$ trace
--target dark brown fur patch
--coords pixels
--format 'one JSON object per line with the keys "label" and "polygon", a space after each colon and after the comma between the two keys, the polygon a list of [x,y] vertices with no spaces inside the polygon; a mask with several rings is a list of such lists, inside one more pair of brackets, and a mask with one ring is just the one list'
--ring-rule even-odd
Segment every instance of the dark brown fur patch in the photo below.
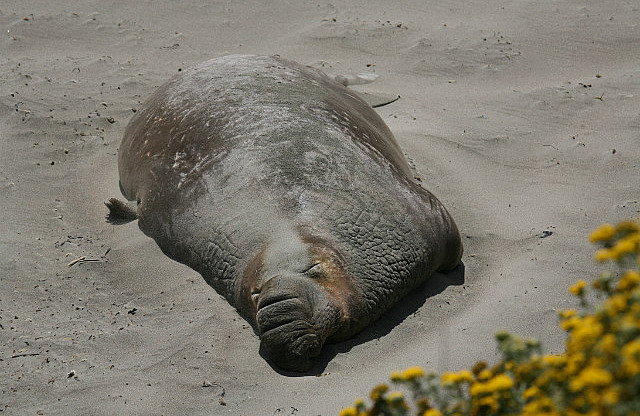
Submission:
{"label": "dark brown fur patch", "polygon": [[316,266],[311,269],[310,277],[326,292],[330,301],[342,314],[341,320],[343,324],[337,332],[330,336],[329,341],[337,341],[351,335],[354,326],[358,326],[358,316],[363,310],[360,306],[362,302],[360,290],[354,278],[346,270],[346,261],[342,254],[334,248],[330,241],[318,236],[310,234],[308,230],[300,229],[299,233],[301,240],[309,246],[310,253]]}
{"label": "dark brown fur patch", "polygon": [[247,313],[246,319],[255,327],[255,318],[257,311],[257,304],[253,301],[252,296],[253,294],[258,293],[260,288],[258,286],[264,263],[264,257],[266,252],[266,248],[263,248],[250,262],[247,266],[243,274],[241,281],[241,287],[240,292],[236,301],[236,305],[237,310]]}

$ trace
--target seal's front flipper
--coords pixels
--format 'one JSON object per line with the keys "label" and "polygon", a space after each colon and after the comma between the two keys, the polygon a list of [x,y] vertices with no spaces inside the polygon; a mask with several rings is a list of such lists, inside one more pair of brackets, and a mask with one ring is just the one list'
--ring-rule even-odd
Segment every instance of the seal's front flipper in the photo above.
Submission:
{"label": "seal's front flipper", "polygon": [[137,214],[136,201],[124,202],[116,198],[112,198],[104,202],[109,210],[109,213],[106,217],[107,222],[118,225],[119,224],[124,224],[135,220],[138,218]]}

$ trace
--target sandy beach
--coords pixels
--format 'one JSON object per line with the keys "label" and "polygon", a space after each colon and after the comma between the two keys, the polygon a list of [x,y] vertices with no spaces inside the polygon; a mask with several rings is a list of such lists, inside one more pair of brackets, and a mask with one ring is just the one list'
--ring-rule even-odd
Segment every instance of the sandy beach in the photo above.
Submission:
{"label": "sandy beach", "polygon": [[[640,216],[640,5],[625,1],[396,1],[175,2],[167,0],[131,2],[10,0],[0,4],[0,207],[4,213],[0,242],[0,414],[125,414],[334,415],[396,371],[415,364],[437,372],[467,368],[478,360],[497,360],[494,332],[503,329],[542,340],[546,352],[562,352],[565,334],[557,327],[557,310],[577,305],[566,288],[578,279],[598,276],[587,234],[599,224]],[[465,247],[462,271],[436,276],[355,339],[327,346],[311,375],[278,372],[260,355],[258,338],[248,324],[196,272],[167,258],[134,222],[123,225],[107,224],[104,200],[120,196],[116,155],[126,124],[147,96],[180,70],[213,57],[241,53],[278,55],[322,70],[330,76],[376,73],[375,82],[350,87],[366,96],[401,98],[377,110],[394,134],[422,184],[442,201],[458,223]]]}

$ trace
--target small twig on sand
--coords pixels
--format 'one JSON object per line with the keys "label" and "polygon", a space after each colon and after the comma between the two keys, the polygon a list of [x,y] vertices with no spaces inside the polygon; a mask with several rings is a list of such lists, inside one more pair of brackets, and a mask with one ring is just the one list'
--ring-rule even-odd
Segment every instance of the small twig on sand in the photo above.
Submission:
{"label": "small twig on sand", "polygon": [[77,258],[68,263],[69,268],[70,267],[77,263],[92,262],[100,262],[105,260],[100,259],[96,259],[86,258],[86,256],[81,256]]}
{"label": "small twig on sand", "polygon": [[16,358],[26,356],[37,356],[41,354],[39,353],[22,353],[18,354],[13,354],[11,358]]}
{"label": "small twig on sand", "polygon": [[87,256],[82,256],[75,259],[68,263],[69,268],[70,267],[79,262],[85,261],[86,257]]}

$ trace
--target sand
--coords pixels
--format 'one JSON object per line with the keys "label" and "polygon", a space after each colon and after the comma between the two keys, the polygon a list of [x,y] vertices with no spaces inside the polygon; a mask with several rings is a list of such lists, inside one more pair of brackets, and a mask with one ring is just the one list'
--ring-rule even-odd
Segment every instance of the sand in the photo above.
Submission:
{"label": "sand", "polygon": [[[362,1],[201,2],[27,1],[8,0],[0,4],[0,205],[4,214],[0,236],[0,414],[152,414],[333,415],[390,374],[412,364],[436,371],[458,370],[480,360],[497,360],[494,333],[502,328],[543,340],[546,353],[563,350],[564,334],[557,328],[557,310],[577,305],[565,289],[577,279],[597,276],[587,235],[597,224],[638,217],[640,210],[640,9],[634,2],[608,0],[571,2],[513,0],[480,2]],[[125,126],[139,105],[155,88],[183,68],[206,59],[232,53],[277,54],[324,70],[332,76],[366,72],[378,74],[376,82],[352,88],[376,96],[402,96],[396,103],[378,108],[426,187],[439,197],[455,218],[465,241],[464,272],[437,276],[356,339],[328,347],[314,374],[299,376],[277,372],[259,355],[259,341],[246,322],[193,271],[168,259],[133,223],[117,226],[106,223],[103,200],[119,195],[116,156]]]}

